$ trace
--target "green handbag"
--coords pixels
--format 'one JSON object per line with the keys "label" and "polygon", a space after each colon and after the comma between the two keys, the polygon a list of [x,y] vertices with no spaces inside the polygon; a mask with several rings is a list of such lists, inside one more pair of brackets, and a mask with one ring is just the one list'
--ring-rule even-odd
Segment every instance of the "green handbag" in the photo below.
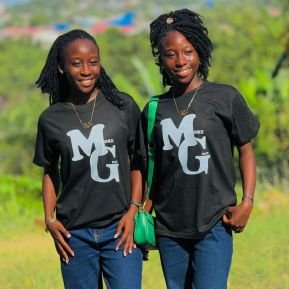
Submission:
{"label": "green handbag", "polygon": [[136,244],[145,249],[148,250],[156,249],[156,244],[154,226],[154,219],[152,215],[148,212],[144,210],[141,209],[134,217],[135,223],[134,236],[134,240]]}
{"label": "green handbag", "polygon": [[[135,223],[134,236],[134,240],[136,244],[145,249],[148,250],[156,249],[156,245],[154,225],[154,217],[150,213],[146,211],[141,208],[134,218]],[[157,106],[159,98],[157,97],[152,97],[149,102],[148,107],[148,126],[147,130],[148,144],[148,175],[147,180],[148,188],[147,192],[146,199],[148,199],[150,192],[151,187],[154,168],[154,164],[155,150],[153,139],[153,130],[155,121]]]}

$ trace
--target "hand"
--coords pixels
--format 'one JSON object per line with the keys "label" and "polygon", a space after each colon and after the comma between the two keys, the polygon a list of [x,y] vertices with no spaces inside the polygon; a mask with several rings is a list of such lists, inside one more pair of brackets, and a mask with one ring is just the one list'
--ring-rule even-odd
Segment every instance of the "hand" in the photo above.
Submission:
{"label": "hand", "polygon": [[127,213],[123,215],[123,216],[120,221],[115,234],[114,238],[117,238],[121,233],[123,230],[121,237],[116,246],[117,251],[124,242],[123,255],[126,256],[127,252],[132,253],[133,248],[137,248],[136,247],[133,236],[134,230],[134,224],[135,226],[134,219],[134,215],[136,214],[137,210],[136,206],[131,206]]}
{"label": "hand", "polygon": [[52,222],[50,221],[46,221],[46,230],[50,232],[51,235],[54,240],[56,249],[58,253],[64,262],[68,263],[69,261],[69,255],[74,256],[74,252],[68,244],[65,239],[66,238],[70,238],[71,236],[69,232],[68,232],[60,221],[56,220]]}
{"label": "hand", "polygon": [[230,207],[227,210],[223,217],[223,221],[226,225],[230,226],[235,233],[239,233],[243,232],[248,221],[252,210],[253,208],[253,204],[251,200],[247,199],[243,199],[242,203],[238,205]]}

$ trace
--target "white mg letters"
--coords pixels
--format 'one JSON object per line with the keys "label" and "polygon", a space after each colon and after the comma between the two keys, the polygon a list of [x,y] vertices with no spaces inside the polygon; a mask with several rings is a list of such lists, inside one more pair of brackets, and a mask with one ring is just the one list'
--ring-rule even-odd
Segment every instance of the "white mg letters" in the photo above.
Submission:
{"label": "white mg letters", "polygon": [[[170,141],[171,139],[178,148],[178,157],[184,172],[185,173],[191,175],[199,174],[203,172],[208,173],[208,162],[210,155],[206,152],[202,155],[194,156],[199,162],[199,168],[195,171],[189,170],[188,165],[189,156],[188,153],[188,148],[191,146],[201,145],[202,149],[206,151],[206,137],[204,136],[201,138],[197,138],[194,133],[194,120],[197,116],[194,114],[189,114],[184,117],[181,122],[178,129],[174,124],[171,118],[168,118],[161,121],[163,141],[164,143],[163,150],[172,150],[173,146]],[[181,143],[182,136],[184,136],[184,139]]]}
{"label": "white mg letters", "polygon": [[[109,153],[115,158],[116,156],[115,145],[111,146],[106,146],[103,134],[104,124],[93,125],[89,137],[87,138],[77,129],[67,132],[67,135],[70,137],[72,146],[73,154],[72,161],[79,161],[85,157],[81,154],[80,148],[86,156],[90,157],[91,175],[92,179],[98,182],[108,182],[114,179],[117,182],[119,182],[119,173],[118,169],[119,165],[116,161],[110,164],[106,164],[106,166],[110,171],[110,175],[105,179],[100,177],[98,169],[98,163],[99,157],[104,156]],[[94,150],[92,149],[94,144]]]}

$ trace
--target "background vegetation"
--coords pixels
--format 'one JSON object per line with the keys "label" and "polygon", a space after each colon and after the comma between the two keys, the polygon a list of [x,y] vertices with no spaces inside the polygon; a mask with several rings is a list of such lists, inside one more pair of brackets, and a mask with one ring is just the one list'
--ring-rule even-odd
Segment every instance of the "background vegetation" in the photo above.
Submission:
{"label": "background vegetation", "polygon": [[[270,77],[289,39],[289,5],[287,0],[263,1],[223,1],[219,0],[212,7],[200,5],[208,1],[195,1],[200,3],[197,11],[203,16],[215,48],[208,80],[232,84],[237,87],[245,97],[249,105],[261,122],[261,129],[254,143],[258,166],[258,181],[255,207],[251,221],[246,231],[235,238],[235,253],[230,278],[230,289],[258,288],[283,289],[289,288],[289,252],[288,215],[289,195],[288,191],[289,167],[289,70],[287,61],[275,78]],[[41,189],[41,170],[32,165],[36,129],[38,116],[49,103],[46,95],[41,96],[34,83],[43,66],[48,50],[38,43],[33,43],[27,38],[0,40],[0,222],[0,288],[10,289],[27,289],[62,288],[57,256],[50,237],[43,232]],[[101,50],[102,63],[120,89],[131,94],[142,108],[149,96],[164,92],[158,70],[152,58],[148,38],[148,30],[131,36],[125,36],[114,28],[101,35],[95,35]],[[30,4],[11,8],[10,25],[38,24],[47,25],[60,18],[60,1],[33,0]],[[150,261],[145,263],[144,280],[144,289],[160,289],[165,288],[159,265],[158,253],[152,252]],[[157,3],[166,11],[172,10],[176,7],[173,1],[141,1],[131,7],[142,18],[150,19],[154,16],[151,7]],[[87,17],[103,12],[103,17],[115,11],[109,9],[103,4],[98,4],[98,9],[87,9],[78,13],[87,13]],[[71,19],[82,1],[67,1],[62,3],[70,7],[62,20]],[[189,7],[191,1],[183,1],[183,6]],[[42,5],[40,11],[35,3]]]}

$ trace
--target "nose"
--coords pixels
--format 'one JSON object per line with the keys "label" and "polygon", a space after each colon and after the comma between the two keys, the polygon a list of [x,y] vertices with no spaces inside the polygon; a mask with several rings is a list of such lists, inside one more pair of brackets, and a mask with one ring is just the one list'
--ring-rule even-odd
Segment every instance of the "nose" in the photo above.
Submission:
{"label": "nose", "polygon": [[180,53],[180,54],[177,55],[176,60],[176,65],[179,67],[181,67],[185,65],[186,63],[186,59],[184,55]]}
{"label": "nose", "polygon": [[89,64],[85,63],[82,65],[81,74],[84,75],[90,75],[91,73],[91,72]]}

